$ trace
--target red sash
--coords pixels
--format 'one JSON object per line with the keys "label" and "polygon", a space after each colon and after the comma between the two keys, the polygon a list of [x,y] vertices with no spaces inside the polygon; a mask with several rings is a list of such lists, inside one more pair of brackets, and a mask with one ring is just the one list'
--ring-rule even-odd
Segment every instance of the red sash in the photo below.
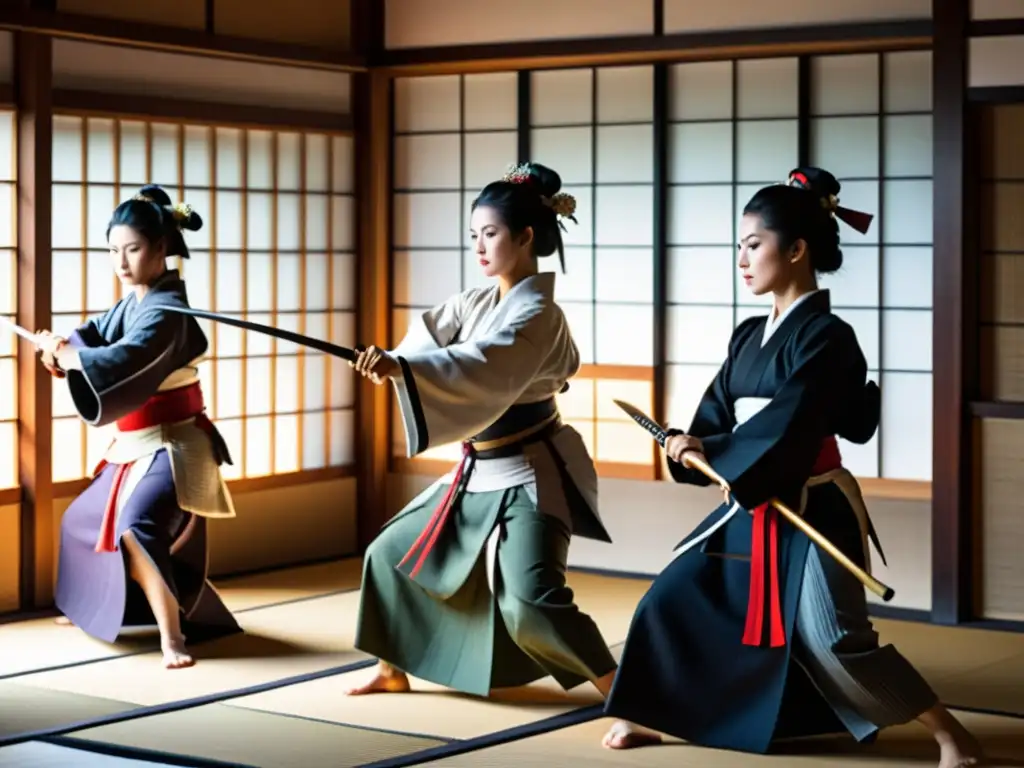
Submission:
{"label": "red sash", "polygon": [[[778,538],[779,512],[769,504],[763,504],[753,509],[753,523],[750,586],[745,629],[742,642],[746,645],[756,646],[781,647],[786,644],[785,631],[781,607],[781,589],[778,568]],[[841,468],[841,457],[836,439],[831,436],[824,441],[811,473],[816,476]],[[769,627],[767,643],[764,636],[765,610],[767,606]],[[766,597],[766,581],[769,589]]]}
{"label": "red sash", "polygon": [[[179,422],[194,418],[196,426],[209,434],[213,433],[213,426],[206,414],[202,391],[199,381],[189,385],[155,394],[139,409],[117,420],[116,425],[120,432],[133,432],[161,425]],[[117,551],[116,532],[116,512],[119,493],[134,461],[117,465],[104,513],[95,550],[100,553]],[[107,460],[101,460],[94,471],[94,476],[99,474],[107,464]]]}
{"label": "red sash", "polygon": [[458,497],[468,464],[473,458],[474,451],[472,443],[464,442],[462,445],[463,455],[447,492],[437,507],[420,535],[397,566],[400,569],[422,547],[420,554],[410,574],[410,578],[415,578],[436,543]]}

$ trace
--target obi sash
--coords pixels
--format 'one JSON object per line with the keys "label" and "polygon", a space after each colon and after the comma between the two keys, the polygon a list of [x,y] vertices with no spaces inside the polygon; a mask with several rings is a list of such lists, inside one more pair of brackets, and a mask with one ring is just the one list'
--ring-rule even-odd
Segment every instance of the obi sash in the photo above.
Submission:
{"label": "obi sash", "polygon": [[[139,409],[117,420],[116,425],[119,432],[128,433],[189,421],[207,435],[215,446],[222,440],[205,412],[205,404],[200,383],[195,381],[190,384],[159,392],[150,397]],[[120,492],[134,461],[116,464],[116,469],[105,509],[95,550],[100,553],[117,551],[116,528],[117,504]],[[94,471],[95,477],[109,462],[105,459],[99,463]]]}
{"label": "obi sash", "polygon": [[462,443],[462,458],[457,466],[451,485],[422,532],[398,565],[399,570],[421,550],[409,574],[410,578],[415,578],[440,536],[453,508],[466,487],[477,459],[492,459],[519,454],[525,445],[546,440],[562,425],[556,402],[554,397],[534,403],[513,405],[493,424],[475,436]]}

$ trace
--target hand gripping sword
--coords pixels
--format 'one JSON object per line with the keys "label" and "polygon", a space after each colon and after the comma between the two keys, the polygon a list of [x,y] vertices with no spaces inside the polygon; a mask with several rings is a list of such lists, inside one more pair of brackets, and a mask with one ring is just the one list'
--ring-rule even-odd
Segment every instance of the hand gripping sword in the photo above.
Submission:
{"label": "hand gripping sword", "polygon": [[[895,594],[894,590],[873,577],[861,568],[799,515],[777,499],[772,499],[769,503],[784,517],[819,547],[830,555],[853,575],[869,590],[887,602],[891,601]],[[615,404],[651,435],[664,448],[668,438],[667,432],[652,419],[631,404],[618,400],[614,400]],[[684,464],[699,470],[715,483],[728,490],[728,483],[708,464],[689,455],[684,455],[683,460]]]}

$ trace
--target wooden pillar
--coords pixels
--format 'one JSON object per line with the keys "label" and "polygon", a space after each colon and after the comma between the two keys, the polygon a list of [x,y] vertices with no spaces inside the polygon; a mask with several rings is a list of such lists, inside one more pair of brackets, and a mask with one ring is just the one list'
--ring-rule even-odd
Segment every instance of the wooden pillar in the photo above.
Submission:
{"label": "wooden pillar", "polygon": [[[358,309],[357,332],[359,343],[390,347],[391,321],[390,195],[391,163],[391,82],[389,76],[378,70],[352,75],[355,135],[358,244]],[[356,464],[357,468],[357,535],[360,551],[364,551],[387,519],[387,483],[390,459],[391,392],[387,386],[376,386],[361,377],[357,386]],[[372,62],[383,50],[384,28],[384,3],[373,0],[352,0],[351,37],[354,51]]]}
{"label": "wooden pillar", "polygon": [[967,115],[967,40],[970,11],[970,0],[933,0],[933,155],[934,171],[933,302],[933,437],[932,524],[932,618],[936,623],[955,624],[971,619],[972,558],[970,426],[965,397],[965,367],[976,341],[970,334],[970,309],[976,297],[971,287],[973,265],[968,263],[968,254],[972,246],[964,217],[967,168],[965,142]]}
{"label": "wooden pillar", "polygon": [[[18,32],[15,37],[15,98],[18,111],[17,132],[18,323],[30,330],[49,328],[51,321],[51,189],[52,167],[52,112],[51,108],[52,48],[50,38],[36,33]],[[20,604],[23,611],[48,605],[52,602],[54,565],[54,527],[51,441],[52,435],[51,378],[39,363],[33,346],[21,339],[18,352],[19,420],[19,476],[22,493],[20,528],[21,542]]]}

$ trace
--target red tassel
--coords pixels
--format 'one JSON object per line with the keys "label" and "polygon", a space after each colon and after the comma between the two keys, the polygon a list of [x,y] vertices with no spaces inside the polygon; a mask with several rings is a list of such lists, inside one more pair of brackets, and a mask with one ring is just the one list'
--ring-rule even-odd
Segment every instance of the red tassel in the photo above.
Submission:
{"label": "red tassel", "polygon": [[129,471],[134,462],[117,465],[112,482],[111,490],[107,502],[100,528],[98,539],[94,550],[98,553],[110,553],[117,552],[116,537],[116,522],[117,504],[121,489]]}
{"label": "red tassel", "polygon": [[[761,505],[753,510],[753,522],[750,585],[745,629],[742,641],[744,645],[763,646],[764,612],[766,598],[769,609],[769,647],[780,647],[786,645],[785,631],[781,608],[781,585],[778,570],[778,531],[779,525],[778,512],[768,505]],[[766,531],[768,541],[766,554],[765,549]],[[766,597],[766,580],[768,593]]]}
{"label": "red tassel", "polygon": [[756,646],[760,645],[763,628],[764,580],[764,542],[765,520],[767,505],[760,505],[753,510],[753,525],[750,584],[745,630],[742,644]]}
{"label": "red tassel", "polygon": [[424,546],[410,574],[410,578],[415,578],[435,544],[447,520],[454,505],[463,477],[466,465],[472,452],[472,446],[466,442],[463,446],[463,457],[458,466],[452,482],[447,492],[418,538],[397,566],[400,568],[407,563],[419,548]]}
{"label": "red tassel", "polygon": [[779,514],[776,509],[772,508],[768,511],[769,519],[769,558],[770,580],[770,647],[782,647],[786,644],[784,623],[782,618],[780,580],[778,570],[778,538]]}
{"label": "red tassel", "polygon": [[873,220],[873,215],[857,211],[840,206],[835,211],[837,217],[856,231],[862,234],[867,233]]}

